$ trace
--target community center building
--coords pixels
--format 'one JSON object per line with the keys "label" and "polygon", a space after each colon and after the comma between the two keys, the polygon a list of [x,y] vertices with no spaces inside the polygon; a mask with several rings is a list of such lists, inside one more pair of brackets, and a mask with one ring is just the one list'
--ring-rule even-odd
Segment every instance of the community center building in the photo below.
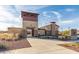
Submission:
{"label": "community center building", "polygon": [[54,36],[58,35],[58,31],[59,27],[55,22],[51,22],[51,24],[38,28],[38,15],[40,14],[30,12],[22,11],[21,10],[21,15],[23,22],[23,27],[27,32],[27,36],[34,36],[43,35],[50,36]]}

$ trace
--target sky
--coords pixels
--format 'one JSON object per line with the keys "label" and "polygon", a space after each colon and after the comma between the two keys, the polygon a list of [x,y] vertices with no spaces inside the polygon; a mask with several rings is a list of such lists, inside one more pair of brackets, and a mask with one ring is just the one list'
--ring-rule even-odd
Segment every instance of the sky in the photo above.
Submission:
{"label": "sky", "polygon": [[22,24],[21,11],[25,11],[29,12],[38,13],[39,14],[38,19],[38,27],[40,27],[50,24],[50,22],[56,21],[55,22],[60,26],[59,29],[60,30],[61,30],[76,29],[74,28],[79,29],[79,5],[0,5],[0,30],[2,31],[3,30],[7,30],[8,27],[22,27]]}

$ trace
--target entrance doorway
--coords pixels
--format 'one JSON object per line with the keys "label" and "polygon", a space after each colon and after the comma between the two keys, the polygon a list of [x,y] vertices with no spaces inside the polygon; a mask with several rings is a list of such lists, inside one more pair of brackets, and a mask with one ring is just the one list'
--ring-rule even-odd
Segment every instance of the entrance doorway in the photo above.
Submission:
{"label": "entrance doorway", "polygon": [[34,28],[27,28],[27,37],[33,37],[34,35]]}

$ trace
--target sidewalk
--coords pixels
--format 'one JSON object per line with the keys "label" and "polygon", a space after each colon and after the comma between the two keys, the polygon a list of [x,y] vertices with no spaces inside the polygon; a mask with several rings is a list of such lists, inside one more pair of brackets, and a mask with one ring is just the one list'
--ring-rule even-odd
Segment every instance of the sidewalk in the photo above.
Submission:
{"label": "sidewalk", "polygon": [[49,40],[45,39],[47,40],[43,39],[38,39],[32,38],[28,38],[28,40],[32,47],[28,48],[25,48],[13,50],[4,52],[0,52],[3,53],[7,53],[20,54],[18,53],[23,54],[34,54],[32,53],[37,54],[75,54],[73,53],[78,54],[79,52],[76,52],[76,51],[65,48],[58,45],[56,44],[70,43],[68,42],[61,41],[55,40]]}

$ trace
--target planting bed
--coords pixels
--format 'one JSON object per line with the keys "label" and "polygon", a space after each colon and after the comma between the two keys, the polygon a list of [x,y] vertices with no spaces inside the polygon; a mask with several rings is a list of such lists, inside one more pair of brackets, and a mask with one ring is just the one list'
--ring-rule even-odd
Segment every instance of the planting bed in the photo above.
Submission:
{"label": "planting bed", "polygon": [[31,47],[31,46],[28,40],[24,39],[20,40],[14,41],[12,41],[0,40],[0,44],[1,46],[0,51],[1,49],[2,47],[2,49],[6,47],[6,50],[11,50],[15,49],[26,48]]}
{"label": "planting bed", "polygon": [[75,43],[71,43],[61,44],[58,45],[65,47],[69,49],[71,49],[75,51],[79,52],[79,42]]}

